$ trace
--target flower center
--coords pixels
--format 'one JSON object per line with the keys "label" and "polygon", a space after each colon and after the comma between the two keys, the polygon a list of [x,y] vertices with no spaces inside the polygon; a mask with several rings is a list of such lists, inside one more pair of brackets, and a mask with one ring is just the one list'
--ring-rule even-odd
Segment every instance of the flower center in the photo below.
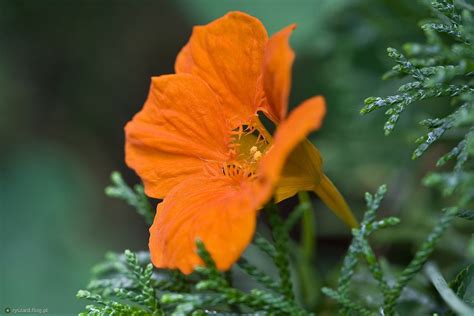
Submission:
{"label": "flower center", "polygon": [[271,140],[266,138],[270,136],[265,137],[268,133],[262,125],[243,125],[232,131],[233,136],[231,146],[232,159],[223,165],[222,170],[225,175],[232,177],[250,177],[254,176],[256,171],[258,162],[267,150]]}

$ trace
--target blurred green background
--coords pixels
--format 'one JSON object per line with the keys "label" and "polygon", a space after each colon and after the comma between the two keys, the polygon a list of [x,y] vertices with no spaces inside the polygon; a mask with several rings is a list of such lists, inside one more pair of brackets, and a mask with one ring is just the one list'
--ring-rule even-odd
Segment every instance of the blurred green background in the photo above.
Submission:
{"label": "blurred green background", "polygon": [[[121,201],[108,199],[103,192],[112,170],[120,170],[130,184],[140,181],[124,164],[124,125],[141,107],[147,94],[150,77],[173,72],[175,56],[188,39],[193,25],[206,23],[232,10],[245,11],[261,19],[270,34],[295,21],[298,25],[291,42],[297,55],[293,73],[292,106],[315,94],[325,95],[328,105],[328,113],[323,129],[312,137],[324,156],[326,173],[333,179],[359,216],[363,210],[363,192],[375,190],[380,184],[387,183],[390,191],[382,213],[401,215],[402,225],[395,231],[381,232],[375,240],[379,253],[398,263],[406,263],[415,246],[428,232],[443,205],[440,198],[420,185],[420,180],[434,165],[442,144],[416,162],[410,159],[414,139],[423,131],[415,123],[427,113],[443,112],[445,104],[431,104],[410,109],[412,115],[405,115],[392,137],[384,137],[382,129],[384,118],[380,113],[363,117],[358,113],[366,96],[392,94],[400,83],[381,81],[381,75],[392,66],[385,53],[387,46],[400,47],[403,43],[423,39],[416,22],[428,15],[428,10],[414,0],[323,0],[305,1],[285,0],[226,1],[222,0],[136,1],[0,0],[0,244],[0,312],[7,308],[46,308],[50,314],[76,314],[85,303],[74,298],[77,290],[86,286],[92,265],[101,260],[106,251],[138,250],[147,249],[148,231],[141,218]],[[334,276],[335,268],[349,242],[349,231],[315,200],[318,238],[315,263],[321,275],[314,281],[328,283]],[[444,239],[437,256],[441,262],[466,255],[464,246],[469,236],[462,226]],[[289,210],[295,202],[291,199],[283,204]]]}

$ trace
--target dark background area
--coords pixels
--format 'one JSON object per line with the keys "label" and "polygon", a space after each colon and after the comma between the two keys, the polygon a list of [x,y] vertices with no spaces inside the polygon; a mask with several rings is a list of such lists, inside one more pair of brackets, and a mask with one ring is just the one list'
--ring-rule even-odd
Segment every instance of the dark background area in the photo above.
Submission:
{"label": "dark background area", "polygon": [[[386,182],[390,189],[382,214],[400,215],[404,224],[396,235],[389,233],[378,236],[379,252],[402,264],[408,260],[415,244],[426,235],[436,217],[425,214],[437,214],[439,198],[420,186],[420,178],[433,168],[438,154],[427,154],[419,162],[410,159],[413,142],[423,130],[414,123],[428,113],[443,112],[443,104],[422,105],[404,116],[393,136],[385,137],[382,130],[384,119],[381,113],[363,117],[358,113],[366,96],[392,94],[400,82],[383,82],[380,78],[392,65],[385,53],[387,46],[399,47],[406,42],[423,39],[416,22],[429,12],[417,2],[409,0],[219,1],[192,1],[106,0],[100,1],[0,0],[0,246],[0,308],[47,308],[50,314],[74,314],[85,304],[74,297],[77,290],[86,286],[91,266],[102,258],[106,251],[142,250],[147,248],[148,231],[142,219],[123,202],[107,198],[103,192],[112,170],[119,170],[130,184],[140,181],[124,164],[124,125],[142,106],[149,87],[150,77],[173,72],[174,59],[191,34],[193,25],[206,23],[232,10],[245,11],[261,19],[270,34],[291,23],[299,24],[291,41],[297,55],[293,73],[292,106],[316,94],[324,95],[329,105],[324,127],[312,137],[324,156],[326,173],[331,176],[359,217],[364,209],[363,194]],[[315,198],[318,238],[316,261],[323,279],[329,278],[349,241],[349,231]],[[463,250],[457,242],[466,240],[467,236],[459,233],[442,244],[441,250],[461,257]],[[283,203],[288,209],[294,204],[294,200]]]}

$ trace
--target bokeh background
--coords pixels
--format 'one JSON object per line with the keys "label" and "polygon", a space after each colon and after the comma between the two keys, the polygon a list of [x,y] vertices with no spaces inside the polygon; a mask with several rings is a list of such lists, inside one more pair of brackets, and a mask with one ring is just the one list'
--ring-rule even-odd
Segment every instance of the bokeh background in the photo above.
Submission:
{"label": "bokeh background", "polygon": [[[396,263],[406,263],[419,241],[425,237],[445,202],[433,192],[421,186],[420,180],[432,168],[443,145],[438,145],[420,160],[411,161],[413,142],[423,131],[415,123],[429,113],[444,112],[446,104],[428,104],[413,108],[405,116],[392,136],[384,137],[382,128],[384,120],[382,112],[363,117],[358,112],[367,96],[392,94],[400,82],[382,82],[381,75],[393,65],[385,53],[387,46],[400,47],[403,43],[422,39],[423,35],[416,23],[430,13],[414,0],[262,0],[250,1],[194,0],[161,1],[157,0],[81,0],[0,0],[0,294],[0,313],[6,308],[46,308],[50,314],[77,314],[86,303],[74,298],[77,290],[86,286],[90,276],[90,268],[102,259],[105,251],[142,250],[147,248],[148,230],[142,219],[122,201],[107,198],[104,194],[112,170],[119,170],[130,184],[138,183],[140,179],[124,165],[124,125],[141,107],[147,94],[150,77],[173,72],[175,56],[188,39],[193,25],[206,23],[232,10],[241,10],[260,18],[271,34],[294,21],[299,25],[291,41],[297,55],[293,73],[292,106],[315,94],[325,95],[328,105],[328,114],[323,128],[312,138],[323,154],[326,171],[346,197],[359,217],[364,209],[363,193],[387,182],[390,191],[381,213],[401,216],[402,222],[398,229],[380,233],[374,240],[378,252]],[[314,198],[316,209],[317,247],[314,251],[318,275],[314,278],[315,288],[334,279],[337,265],[350,239],[349,231]],[[440,262],[466,256],[464,246],[469,238],[466,227],[458,227],[444,239],[436,255]],[[290,200],[283,205],[287,212],[296,201]],[[298,240],[298,228],[293,237]]]}

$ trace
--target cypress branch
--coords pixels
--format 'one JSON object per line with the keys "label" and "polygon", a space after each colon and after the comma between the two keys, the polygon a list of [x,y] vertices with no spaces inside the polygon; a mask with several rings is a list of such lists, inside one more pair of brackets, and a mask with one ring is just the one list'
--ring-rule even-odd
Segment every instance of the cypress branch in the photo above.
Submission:
{"label": "cypress branch", "polygon": [[290,300],[294,299],[290,271],[289,266],[290,268],[289,256],[288,258],[289,252],[288,244],[289,242],[288,233],[284,223],[278,213],[278,209],[274,204],[270,204],[267,208],[267,212],[271,227],[272,227],[272,235],[275,243],[275,247],[276,251],[274,259],[275,264],[277,267],[279,272],[281,285],[282,290],[286,298]]}
{"label": "cypress branch", "polygon": [[106,187],[105,192],[106,195],[126,201],[129,205],[135,208],[138,214],[144,217],[147,224],[151,225],[153,222],[155,212],[151,206],[144,192],[144,189],[142,185],[136,185],[133,189],[128,186],[123,179],[120,173],[114,170],[111,175],[112,185]]}
{"label": "cypress branch", "polygon": [[395,305],[403,289],[414,276],[414,275],[420,271],[428,259],[445,230],[449,227],[449,225],[457,213],[457,208],[449,208],[443,215],[432,231],[416,253],[414,257],[407,267],[403,271],[397,279],[395,286],[391,289],[384,306],[384,311],[389,315],[393,314]]}

